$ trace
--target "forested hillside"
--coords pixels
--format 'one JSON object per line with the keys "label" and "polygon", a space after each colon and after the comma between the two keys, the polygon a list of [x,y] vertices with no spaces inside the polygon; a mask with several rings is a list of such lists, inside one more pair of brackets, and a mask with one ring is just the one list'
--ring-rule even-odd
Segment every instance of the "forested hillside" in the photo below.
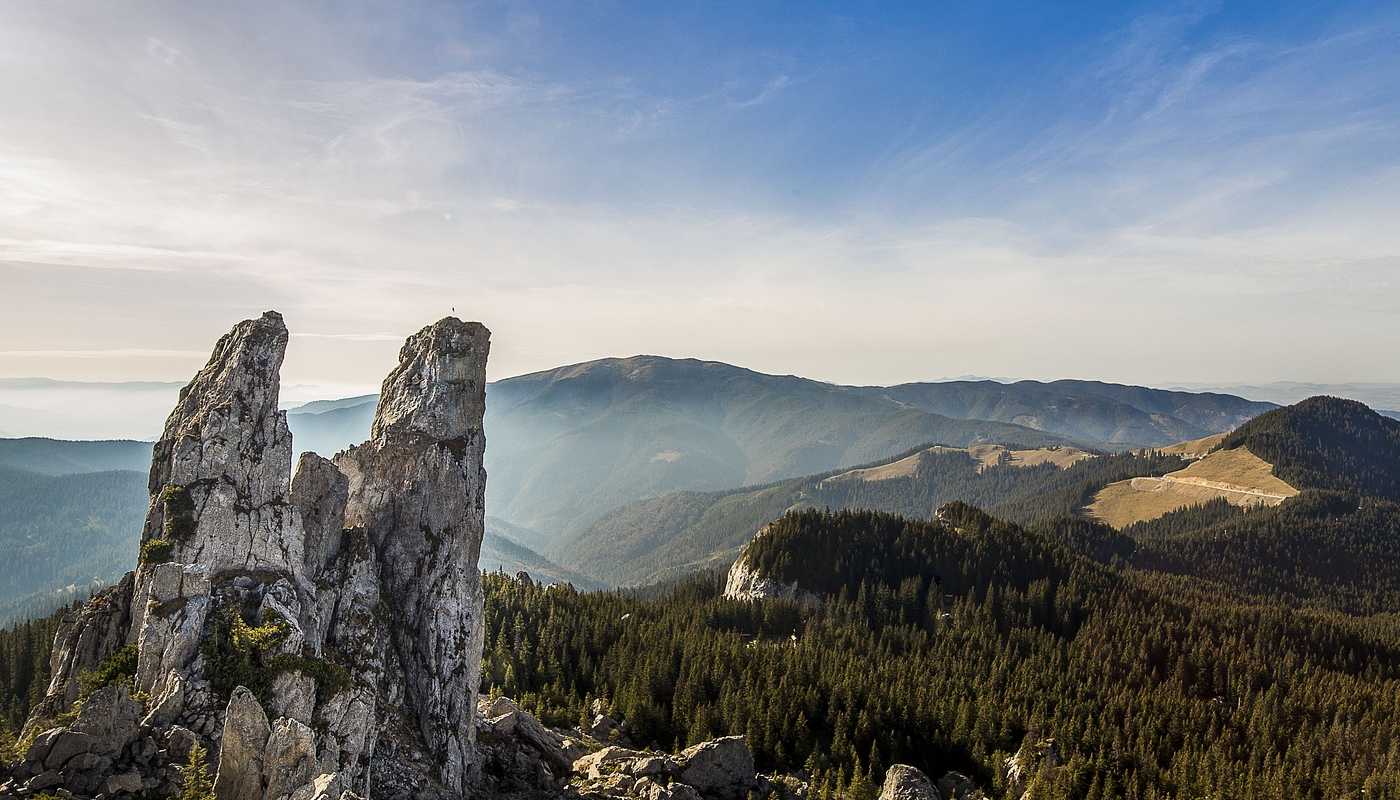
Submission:
{"label": "forested hillside", "polygon": [[41,617],[0,627],[0,761],[10,760],[9,749],[30,708],[42,698],[49,682],[50,674],[49,656],[60,621],[70,609],[65,607]]}
{"label": "forested hillside", "polygon": [[14,439],[0,439],[0,468],[7,468],[48,475],[64,475],[77,473],[130,470],[144,472],[149,468],[152,443],[126,440],[102,441],[73,441],[31,437]]}
{"label": "forested hillside", "polygon": [[1112,445],[1159,446],[1232,429],[1251,417],[1276,407],[1272,403],[1248,401],[1234,395],[1164,390],[1094,381],[1075,380],[998,382],[985,380],[906,384],[869,390],[916,408],[958,418],[986,419],[1010,422],[1057,433],[1080,441]]}
{"label": "forested hillside", "polygon": [[1125,453],[1083,460],[1063,469],[1051,464],[986,467],[967,453],[921,447],[875,464],[914,458],[917,464],[909,474],[870,480],[836,480],[837,471],[767,485],[717,493],[677,492],[630,504],[607,515],[554,551],[557,559],[616,584],[633,586],[704,567],[726,567],[757,529],[791,508],[872,509],[927,519],[942,503],[961,501],[985,508],[997,515],[1026,524],[1075,514],[1102,485],[1131,477],[1166,474],[1187,464],[1177,456]]}
{"label": "forested hillside", "polygon": [[910,763],[932,774],[961,769],[1000,797],[1001,764],[1025,742],[1053,738],[1064,765],[1039,774],[1035,798],[1281,798],[1396,797],[1400,782],[1400,635],[1390,615],[1361,617],[1241,600],[1202,581],[1097,564],[1076,555],[1052,536],[1010,525],[961,506],[944,514],[946,525],[868,513],[795,512],[779,521],[756,547],[761,562],[828,591],[821,606],[808,610],[779,601],[734,601],[721,598],[719,577],[701,577],[646,594],[585,594],[527,586],[502,578],[489,579],[484,683],[562,724],[579,718],[592,697],[606,698],[644,743],[678,747],[721,733],[744,733],[764,767],[805,765],[814,771],[818,797],[871,798],[886,765]]}
{"label": "forested hillside", "polygon": [[1400,501],[1400,422],[1380,415],[1358,402],[1332,397],[1313,397],[1294,405],[1265,414],[1240,427],[1225,438],[1220,447],[1226,449],[1243,446],[1273,465],[1276,476],[1299,488],[1346,491]]}
{"label": "forested hillside", "polygon": [[47,613],[57,606],[85,596],[93,589],[109,584],[134,565],[147,498],[145,473],[127,470],[51,476],[0,467],[0,552],[4,553],[6,568],[0,570],[0,621]]}

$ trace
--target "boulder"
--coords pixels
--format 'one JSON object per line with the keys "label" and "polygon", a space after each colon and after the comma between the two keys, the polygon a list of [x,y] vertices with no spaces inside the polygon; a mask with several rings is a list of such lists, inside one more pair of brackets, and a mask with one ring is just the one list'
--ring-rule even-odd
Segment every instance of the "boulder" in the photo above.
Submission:
{"label": "boulder", "polygon": [[199,744],[198,736],[189,729],[179,725],[172,725],[164,735],[164,746],[167,753],[167,759],[170,763],[183,765],[187,763],[191,752],[196,744]]}
{"label": "boulder", "polygon": [[264,753],[271,733],[271,726],[261,705],[247,688],[240,686],[234,690],[226,711],[214,788],[215,795],[221,800],[263,800]]}
{"label": "boulder", "polygon": [[[115,757],[138,736],[143,709],[142,705],[131,697],[131,687],[124,681],[117,681],[93,692],[82,704],[76,721],[71,727],[69,737],[86,736],[86,752],[108,757]],[[50,756],[59,749],[56,745]]]}
{"label": "boulder", "polygon": [[142,721],[142,726],[155,729],[166,729],[178,719],[184,709],[184,680],[177,671],[170,671],[159,688],[159,692],[150,703],[150,709]]}
{"label": "boulder", "polygon": [[339,800],[345,793],[342,787],[339,775],[335,773],[323,773],[315,778],[309,783],[304,785],[291,794],[290,800]]}
{"label": "boulder", "polygon": [[65,767],[79,755],[91,752],[93,748],[93,738],[87,734],[66,729],[59,729],[52,740],[42,762],[44,766],[50,769],[60,769]]}
{"label": "boulder", "polygon": [[923,772],[914,767],[901,764],[894,764],[887,771],[878,800],[943,800],[940,792]]}
{"label": "boulder", "polygon": [[731,797],[741,797],[754,783],[755,770],[753,756],[742,736],[728,736],[695,745],[683,751],[678,759],[678,779],[706,796]]}
{"label": "boulder", "polygon": [[136,794],[142,791],[144,787],[144,782],[140,772],[130,771],[109,777],[105,783],[105,790],[108,795],[131,794]]}
{"label": "boulder", "polygon": [[610,717],[602,714],[597,714],[592,718],[588,730],[589,735],[600,742],[607,742],[618,736],[622,736],[619,725]]}
{"label": "boulder", "polygon": [[486,725],[494,734],[513,738],[525,744],[543,757],[552,770],[561,773],[568,772],[577,760],[587,754],[587,748],[580,743],[546,727],[532,715],[520,708],[509,698],[499,697],[486,707]]}
{"label": "boulder", "polygon": [[665,774],[676,768],[675,762],[666,757],[650,752],[632,750],[618,746],[610,746],[575,760],[572,765],[573,771],[591,778],[598,778],[611,774],[619,773],[636,776],[648,776]]}

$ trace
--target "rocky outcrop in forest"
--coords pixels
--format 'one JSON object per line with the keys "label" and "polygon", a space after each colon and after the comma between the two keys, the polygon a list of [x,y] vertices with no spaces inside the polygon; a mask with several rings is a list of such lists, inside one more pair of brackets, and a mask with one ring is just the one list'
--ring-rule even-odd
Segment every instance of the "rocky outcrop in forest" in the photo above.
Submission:
{"label": "rocky outcrop in forest", "polygon": [[279,314],[240,322],[218,342],[207,365],[185,386],[154,450],[139,567],[66,620],[56,638],[47,693],[24,727],[24,760],[0,773],[0,797],[60,790],[82,798],[172,794],[207,768],[219,800],[465,797],[479,774],[474,721],[482,635],[482,594],[477,563],[484,522],[484,386],[490,334],[482,325],[446,318],[409,337],[383,386],[370,440],[330,460],[303,453],[291,478],[293,450],[285,413],[278,410],[280,369],[289,335]]}
{"label": "rocky outcrop in forest", "polygon": [[[802,588],[796,582],[783,582],[763,574],[749,562],[746,548],[731,566],[727,575],[724,596],[730,599],[743,600],[781,599],[809,606],[815,606],[820,600],[817,595]],[[765,524],[754,536],[755,540],[765,535],[769,528]]]}

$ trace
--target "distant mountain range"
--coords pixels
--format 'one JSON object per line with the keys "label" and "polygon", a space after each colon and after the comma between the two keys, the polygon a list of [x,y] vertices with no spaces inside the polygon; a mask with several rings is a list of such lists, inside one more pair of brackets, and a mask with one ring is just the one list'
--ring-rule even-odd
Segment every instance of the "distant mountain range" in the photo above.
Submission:
{"label": "distant mountain range", "polygon": [[[640,356],[598,360],[497,381],[488,386],[487,436],[488,506],[499,550],[481,563],[584,584],[585,574],[623,581],[714,553],[698,545],[691,553],[663,548],[645,554],[655,569],[624,574],[609,558],[633,558],[618,536],[603,534],[636,512],[628,507],[639,502],[675,504],[675,491],[698,495],[780,482],[868,463],[932,443],[956,447],[989,443],[1035,448],[1073,445],[1107,451],[1159,446],[1230,430],[1275,406],[1230,395],[1165,390],[1088,381],[1022,381],[962,380],[879,386],[844,386],[787,375],[765,374],[719,362]],[[53,476],[127,469],[144,475],[149,461],[150,443],[127,441],[69,442],[31,438],[0,441],[0,466]],[[367,438],[377,394],[310,402],[287,412],[297,448],[329,455]],[[120,388],[146,400],[170,393],[166,384],[141,384]],[[0,390],[63,392],[66,384],[41,381],[28,388],[12,381]],[[747,521],[732,533],[745,537],[752,532]]]}
{"label": "distant mountain range", "polygon": [[1381,414],[1393,418],[1400,416],[1400,383],[1386,382],[1318,383],[1314,382],[1279,381],[1255,384],[1184,384],[1177,388],[1193,392],[1221,392],[1284,405],[1290,405],[1315,396],[1331,396],[1354,400],[1364,404]]}
{"label": "distant mountain range", "polygon": [[[891,387],[842,386],[791,376],[770,375],[718,362],[638,356],[598,360],[498,381],[488,387],[487,435],[488,505],[493,514],[529,528],[566,534],[580,531],[609,510],[635,500],[675,490],[718,490],[788,478],[861,463],[929,442],[957,445],[990,442],[1035,446],[1073,443],[1108,449],[1162,445],[1228,430],[1275,406],[1227,395],[1190,393],[1087,381],[1001,383],[989,380],[905,384]],[[293,408],[288,417],[299,447],[328,454],[366,438],[375,395]]]}

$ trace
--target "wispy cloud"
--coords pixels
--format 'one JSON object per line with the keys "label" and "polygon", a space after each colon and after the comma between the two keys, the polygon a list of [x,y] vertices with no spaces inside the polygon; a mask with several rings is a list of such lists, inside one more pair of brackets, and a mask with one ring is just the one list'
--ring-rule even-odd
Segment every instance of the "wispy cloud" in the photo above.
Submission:
{"label": "wispy cloud", "polygon": [[[0,260],[28,264],[0,324],[0,371],[31,373],[43,358],[76,375],[127,359],[135,377],[184,377],[146,371],[156,354],[189,356],[237,317],[278,306],[294,332],[287,377],[315,385],[374,383],[405,334],[455,309],[494,328],[494,376],[636,350],[716,357],[841,380],[878,381],[962,373],[1093,375],[1144,380],[1155,371],[1217,380],[1243,368],[1227,340],[1252,353],[1249,377],[1359,377],[1388,363],[1381,344],[1400,334],[1383,312],[1400,272],[1400,101],[1395,19],[1361,11],[1286,33],[1218,24],[1213,7],[1147,16],[1002,69],[994,60],[955,72],[940,49],[859,35],[878,26],[854,25],[806,50],[798,36],[747,43],[686,25],[676,47],[585,39],[597,31],[563,28],[567,15],[497,19],[474,7],[319,11],[272,3],[253,12],[201,3],[115,15],[79,6],[17,5],[0,12],[0,90],[9,123],[0,132]],[[1101,336],[1108,329],[1170,331],[1170,336]],[[1357,309],[1344,321],[1327,320],[1319,307]],[[835,323],[860,335],[833,343]],[[34,277],[48,267],[66,283]]]}
{"label": "wispy cloud", "polygon": [[777,96],[793,82],[790,76],[784,74],[775,76],[762,85],[756,93],[745,99],[730,100],[730,104],[735,108],[750,108],[768,103]]}

